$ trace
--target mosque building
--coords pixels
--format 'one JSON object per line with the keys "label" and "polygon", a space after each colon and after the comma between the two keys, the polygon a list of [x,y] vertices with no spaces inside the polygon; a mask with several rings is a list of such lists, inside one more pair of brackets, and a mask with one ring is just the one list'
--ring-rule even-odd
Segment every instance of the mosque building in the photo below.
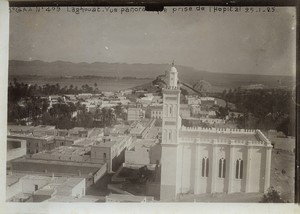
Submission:
{"label": "mosque building", "polygon": [[174,200],[180,194],[224,193],[231,193],[242,192],[246,193],[255,192],[266,192],[270,185],[271,153],[272,147],[271,143],[260,130],[239,129],[217,128],[185,127],[181,125],[180,108],[180,86],[178,83],[178,72],[173,63],[171,69],[166,72],[166,86],[163,90],[163,109],[162,140],[161,173],[161,178],[160,199],[163,201]]}

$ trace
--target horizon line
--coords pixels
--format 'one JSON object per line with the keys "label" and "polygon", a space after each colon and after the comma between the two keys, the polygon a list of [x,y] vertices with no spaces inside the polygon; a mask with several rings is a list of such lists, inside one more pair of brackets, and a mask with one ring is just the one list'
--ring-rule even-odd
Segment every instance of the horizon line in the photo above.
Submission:
{"label": "horizon line", "polygon": [[[60,60],[50,61],[46,61],[38,59],[32,60],[27,60],[11,59],[7,60],[10,61],[14,61],[33,62],[38,61],[46,63],[51,63],[62,62],[76,64],[88,64],[90,65],[96,63],[116,64],[120,64],[135,65],[139,64],[141,65],[170,65],[170,68],[172,65],[172,61],[170,64],[168,63],[136,63],[116,62],[105,62],[101,61],[87,62],[76,62]],[[295,74],[287,75],[289,74],[282,75],[284,74],[278,75],[280,74],[261,74],[243,73],[225,73],[208,71],[204,70],[200,70],[195,68],[191,66],[189,66],[177,64],[176,66],[187,67],[194,69],[196,71],[201,72],[205,72],[213,74],[219,74],[238,75],[243,75],[262,76],[279,76],[292,77],[296,77],[296,72]]]}

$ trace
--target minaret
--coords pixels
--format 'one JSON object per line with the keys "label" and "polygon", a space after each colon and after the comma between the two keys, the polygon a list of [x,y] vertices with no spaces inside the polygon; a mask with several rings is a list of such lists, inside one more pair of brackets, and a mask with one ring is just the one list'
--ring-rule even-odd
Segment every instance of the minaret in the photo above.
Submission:
{"label": "minaret", "polygon": [[172,66],[169,71],[166,72],[166,86],[163,90],[163,113],[162,136],[162,143],[177,143],[178,133],[179,128],[181,127],[180,108],[180,89],[178,85],[178,74],[177,70],[174,65],[174,61],[173,60]]}
{"label": "minaret", "polygon": [[163,108],[162,131],[162,150],[161,165],[162,169],[161,174],[161,191],[160,197],[161,201],[173,199],[176,197],[177,191],[176,182],[177,184],[177,152],[178,142],[179,130],[181,126],[180,109],[180,89],[178,85],[178,73],[173,61],[171,68],[166,73],[166,87],[162,89],[163,95]]}

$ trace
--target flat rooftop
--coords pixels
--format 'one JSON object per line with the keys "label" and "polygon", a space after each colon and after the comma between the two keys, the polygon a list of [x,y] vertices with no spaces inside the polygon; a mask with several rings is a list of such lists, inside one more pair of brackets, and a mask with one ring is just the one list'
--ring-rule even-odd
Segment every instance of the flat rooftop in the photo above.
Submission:
{"label": "flat rooftop", "polygon": [[103,134],[104,132],[102,128],[96,128],[92,129],[92,132],[91,132],[89,137],[91,138],[98,137],[98,136]]}
{"label": "flat rooftop", "polygon": [[134,142],[134,146],[138,145],[142,146],[149,147],[153,146],[158,143],[158,140],[156,139],[137,139],[135,143]]}
{"label": "flat rooftop", "polygon": [[[120,135],[118,136],[111,136],[103,138],[101,141],[96,142],[94,146],[105,147],[111,147],[116,144],[121,142],[125,139],[127,139],[131,136],[126,135],[122,136]],[[105,143],[104,141],[105,138]]]}
{"label": "flat rooftop", "polygon": [[140,202],[146,199],[146,200],[148,199],[153,200],[153,197],[143,196],[130,195],[120,194],[111,194],[106,197],[109,198],[113,200],[128,202]]}
{"label": "flat rooftop", "polygon": [[55,136],[55,139],[60,140],[75,141],[81,139],[80,137],[72,136]]}
{"label": "flat rooftop", "polygon": [[107,140],[104,142],[105,141],[100,141],[96,142],[94,146],[105,147],[111,147],[117,143],[119,142],[115,140]]}
{"label": "flat rooftop", "polygon": [[47,182],[47,184],[40,189],[35,192],[36,195],[52,195],[55,193],[56,195],[69,196],[72,194],[72,189],[77,185],[84,180],[84,178],[74,177],[56,177],[44,175],[31,174],[27,174],[19,173],[21,174],[16,173],[18,174],[7,175],[6,177],[7,182],[6,182],[8,187],[19,181],[21,178],[27,180],[42,180]]}
{"label": "flat rooftop", "polygon": [[26,132],[24,133],[33,132],[38,132],[51,131],[55,130],[55,126],[40,125],[38,126],[28,126],[12,125],[8,125],[7,127],[7,131],[10,132]]}
{"label": "flat rooftop", "polygon": [[129,129],[130,126],[129,125],[121,124],[117,124],[119,125],[115,125],[111,131],[111,133],[125,133],[125,131]]}
{"label": "flat rooftop", "polygon": [[61,146],[48,151],[44,151],[31,155],[32,159],[54,160],[66,160],[66,158],[73,161],[78,160],[78,158],[80,158],[86,160],[90,159],[90,157],[85,155],[89,152],[90,152],[91,148],[86,146]]}
{"label": "flat rooftop", "polygon": [[7,141],[10,142],[17,142],[15,141],[20,142],[24,141],[25,143],[25,140],[24,139],[20,139],[11,137],[7,137]]}
{"label": "flat rooftop", "polygon": [[69,172],[62,173],[58,172],[50,172],[32,171],[24,171],[14,170],[13,173],[14,176],[19,176],[21,178],[27,176],[35,176],[48,177],[50,180],[53,177],[60,177],[77,178],[87,178],[90,176],[87,174],[83,174],[79,175],[74,173],[73,174]]}
{"label": "flat rooftop", "polygon": [[9,136],[7,137],[16,137],[20,138],[21,136],[22,140],[24,138],[30,139],[34,139],[47,140],[47,141],[50,140],[54,139],[54,136],[46,135],[36,136],[31,133],[27,134],[11,133],[7,135]]}
{"label": "flat rooftop", "polygon": [[70,128],[69,133],[78,133],[84,131],[88,131],[89,132],[93,130],[89,128],[79,127],[75,127],[71,129]]}
{"label": "flat rooftop", "polygon": [[47,194],[45,195],[50,194],[52,195],[54,190],[56,190],[57,191],[56,195],[69,196],[71,193],[72,195],[72,189],[77,185],[85,179],[83,178],[65,177],[53,177],[49,182],[49,183],[37,191],[36,194],[40,194],[42,195]]}
{"label": "flat rooftop", "polygon": [[10,175],[6,175],[6,186],[10,186],[18,182],[20,179],[21,178],[25,176],[24,174],[12,174]]}
{"label": "flat rooftop", "polygon": [[18,132],[22,131],[23,132],[32,131],[34,128],[34,126],[29,126],[13,125],[8,125],[7,127],[7,131],[12,131],[12,132],[16,131]]}
{"label": "flat rooftop", "polygon": [[[32,159],[26,158],[20,158],[13,161],[17,163],[19,162],[22,163],[45,164],[48,165],[67,166],[84,167],[100,168],[105,164],[96,163],[98,162],[93,162],[92,160],[85,162],[74,161],[60,160],[41,159],[36,159],[30,158]],[[26,171],[30,171],[30,169],[28,170],[24,170]]]}
{"label": "flat rooftop", "polygon": [[97,142],[96,141],[95,139],[83,139],[81,140],[73,143],[75,144],[71,145],[74,147],[76,146],[83,147],[88,147],[93,145]]}
{"label": "flat rooftop", "polygon": [[55,193],[56,189],[41,189],[37,190],[34,194],[35,195],[44,195],[51,196]]}
{"label": "flat rooftop", "polygon": [[34,131],[42,131],[51,130],[55,130],[55,126],[44,125],[41,125],[34,127]]}
{"label": "flat rooftop", "polygon": [[76,198],[71,196],[67,196],[55,195],[55,196],[48,200],[46,201],[49,202],[62,202],[66,203],[73,202],[96,202],[102,200],[104,200],[103,197],[99,196],[92,196],[90,195],[84,196],[80,198]]}

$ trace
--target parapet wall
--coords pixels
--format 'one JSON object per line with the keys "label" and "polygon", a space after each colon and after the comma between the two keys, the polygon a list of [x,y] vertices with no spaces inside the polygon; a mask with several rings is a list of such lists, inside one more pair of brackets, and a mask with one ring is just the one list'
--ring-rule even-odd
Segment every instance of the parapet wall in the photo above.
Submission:
{"label": "parapet wall", "polygon": [[217,133],[240,134],[254,134],[258,131],[254,129],[238,129],[220,128],[213,128],[195,127],[188,127],[182,126],[181,129],[183,131],[195,131],[200,132],[213,133]]}
{"label": "parapet wall", "polygon": [[215,128],[193,127],[188,127],[182,126],[180,131],[189,131],[194,132],[192,131],[203,133],[215,133],[230,134],[234,134],[253,135],[255,136],[257,140],[247,140],[239,139],[241,140],[223,139],[214,139],[208,138],[210,139],[206,139],[199,137],[198,138],[192,137],[188,137],[180,138],[180,142],[187,143],[202,143],[223,144],[240,145],[267,146],[271,146],[271,142],[270,141],[260,130],[248,129],[239,129],[219,128]]}
{"label": "parapet wall", "polygon": [[184,138],[180,138],[180,143],[191,143],[208,144],[219,144],[236,145],[253,146],[262,146],[266,145],[265,142],[261,141],[241,140],[220,139],[212,139],[194,138],[190,138],[186,137]]}
{"label": "parapet wall", "polygon": [[271,145],[271,141],[259,130],[257,130],[256,133],[256,137],[265,143]]}
{"label": "parapet wall", "polygon": [[40,152],[42,153],[37,153],[31,156],[31,159],[47,160],[52,161],[64,161],[81,162],[91,162],[90,156],[86,155],[74,155],[56,154],[51,154],[44,152]]}

